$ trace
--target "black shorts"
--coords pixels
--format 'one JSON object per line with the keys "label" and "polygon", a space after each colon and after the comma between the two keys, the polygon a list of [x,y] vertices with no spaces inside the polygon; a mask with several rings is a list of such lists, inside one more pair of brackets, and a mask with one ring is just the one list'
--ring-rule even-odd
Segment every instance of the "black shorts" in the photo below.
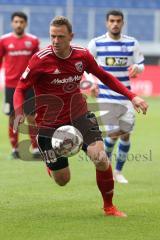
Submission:
{"label": "black shorts", "polygon": [[[11,88],[5,87],[4,101],[4,105],[3,110],[4,108],[4,113],[7,115],[12,115],[14,112],[13,100],[13,96],[15,91],[15,88]],[[34,90],[32,89],[28,89],[25,94],[24,112],[27,115],[34,115],[35,113],[35,107]]]}
{"label": "black shorts", "polygon": [[[37,138],[39,149],[46,164],[51,170],[59,170],[64,168],[68,166],[68,159],[69,158],[65,157],[56,158],[55,155],[54,151],[51,144],[51,139],[55,129],[40,129]],[[95,114],[91,112],[87,112],[87,113],[70,123],[64,125],[71,125],[77,128],[81,133],[84,141],[82,149],[86,152],[88,146],[98,140],[103,141],[101,134]]]}

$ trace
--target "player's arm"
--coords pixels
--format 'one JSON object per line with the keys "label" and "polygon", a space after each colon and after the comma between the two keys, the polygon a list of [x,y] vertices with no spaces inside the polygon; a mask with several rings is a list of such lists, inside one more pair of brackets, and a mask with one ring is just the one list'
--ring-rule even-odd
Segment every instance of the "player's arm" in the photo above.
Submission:
{"label": "player's arm", "polygon": [[[13,101],[15,113],[14,125],[13,128],[15,133],[18,129],[19,124],[23,123],[25,119],[25,116],[23,112],[23,107],[25,99],[25,93],[28,88],[32,87],[32,82],[28,80],[27,82],[23,81],[25,80],[22,76],[21,79],[19,81],[15,90]],[[27,68],[24,73],[22,74],[26,74]]]}
{"label": "player's arm", "polygon": [[15,90],[13,101],[15,113],[14,127],[14,131],[16,132],[19,124],[24,122],[25,116],[24,118],[23,107],[25,99],[25,94],[27,90],[28,89],[32,87],[33,87],[35,81],[36,81],[38,74],[37,69],[37,65],[36,56],[35,54],[31,60],[30,60],[29,64],[24,72],[21,77],[19,81]]}
{"label": "player's arm", "polygon": [[98,65],[92,55],[87,51],[87,56],[86,58],[88,63],[86,69],[87,67],[86,71],[89,73],[91,73],[101,80],[102,82],[114,91],[123,95],[127,97],[133,104],[136,111],[139,112],[140,110],[141,109],[144,115],[146,113],[148,106],[146,102],[141,98],[137,96],[123,85],[120,81],[109,73],[104,70],[99,66]]}
{"label": "player's arm", "polygon": [[133,62],[134,62],[128,69],[129,73],[129,77],[133,78],[137,77],[137,75],[143,71],[144,71],[144,57],[140,49],[140,46],[137,40],[135,40],[135,45],[133,53]]}
{"label": "player's arm", "polygon": [[92,83],[92,85],[90,89],[91,96],[94,97],[98,97],[99,93],[99,88],[97,83]]}

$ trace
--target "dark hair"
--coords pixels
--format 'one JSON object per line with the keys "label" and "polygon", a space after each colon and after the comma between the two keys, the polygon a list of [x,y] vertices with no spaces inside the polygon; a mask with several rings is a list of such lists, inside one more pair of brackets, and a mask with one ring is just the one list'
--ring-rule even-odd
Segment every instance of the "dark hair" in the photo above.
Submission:
{"label": "dark hair", "polygon": [[66,17],[62,16],[59,16],[55,17],[55,18],[51,20],[50,25],[51,26],[60,26],[65,25],[70,33],[72,33],[72,26],[68,19]]}
{"label": "dark hair", "polygon": [[123,13],[119,10],[111,10],[107,12],[106,16],[106,20],[108,20],[110,15],[117,16],[121,16],[123,21],[124,17]]}
{"label": "dark hair", "polygon": [[19,17],[24,19],[26,23],[28,21],[28,17],[27,16],[24,12],[18,11],[13,13],[12,13],[11,17],[11,21],[13,21],[14,17],[18,16]]}

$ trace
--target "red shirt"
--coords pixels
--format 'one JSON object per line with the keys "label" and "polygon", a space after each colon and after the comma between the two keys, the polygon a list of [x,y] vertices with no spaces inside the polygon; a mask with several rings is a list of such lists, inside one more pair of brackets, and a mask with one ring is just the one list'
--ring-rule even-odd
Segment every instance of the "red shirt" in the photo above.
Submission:
{"label": "red shirt", "polygon": [[19,79],[28,64],[29,60],[33,54],[37,52],[39,49],[39,41],[37,37],[33,35],[29,34],[25,34],[21,37],[19,38],[12,33],[10,33],[3,35],[0,39],[0,65],[2,65],[2,63],[5,70],[5,83],[6,87],[16,88]]}
{"label": "red shirt", "polygon": [[99,67],[93,57],[87,49],[78,47],[72,47],[71,53],[67,58],[63,59],[56,56],[51,45],[47,47],[34,55],[30,61],[28,66],[18,84],[14,96],[14,107],[17,113],[22,111],[21,105],[23,104],[24,100],[24,94],[25,90],[32,86],[34,87],[36,97],[37,111],[37,115],[36,119],[38,126],[42,126],[55,127],[55,126],[71,122],[72,120],[77,118],[87,112],[87,106],[86,101],[83,96],[80,90],[80,82],[82,78],[84,71],[94,74],[98,78],[105,84],[106,84],[113,90],[125,95],[131,100],[135,95],[122,85],[116,78]]}

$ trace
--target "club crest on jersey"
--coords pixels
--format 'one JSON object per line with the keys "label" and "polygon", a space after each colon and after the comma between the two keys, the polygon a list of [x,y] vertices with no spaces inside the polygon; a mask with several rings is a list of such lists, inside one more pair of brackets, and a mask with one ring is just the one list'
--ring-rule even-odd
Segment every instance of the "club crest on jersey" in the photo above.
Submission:
{"label": "club crest on jersey", "polygon": [[80,62],[75,63],[75,66],[78,72],[82,72],[83,70],[83,65],[82,61],[78,61]]}
{"label": "club crest on jersey", "polygon": [[30,41],[25,41],[25,43],[24,43],[27,48],[30,48],[32,46],[32,42]]}

